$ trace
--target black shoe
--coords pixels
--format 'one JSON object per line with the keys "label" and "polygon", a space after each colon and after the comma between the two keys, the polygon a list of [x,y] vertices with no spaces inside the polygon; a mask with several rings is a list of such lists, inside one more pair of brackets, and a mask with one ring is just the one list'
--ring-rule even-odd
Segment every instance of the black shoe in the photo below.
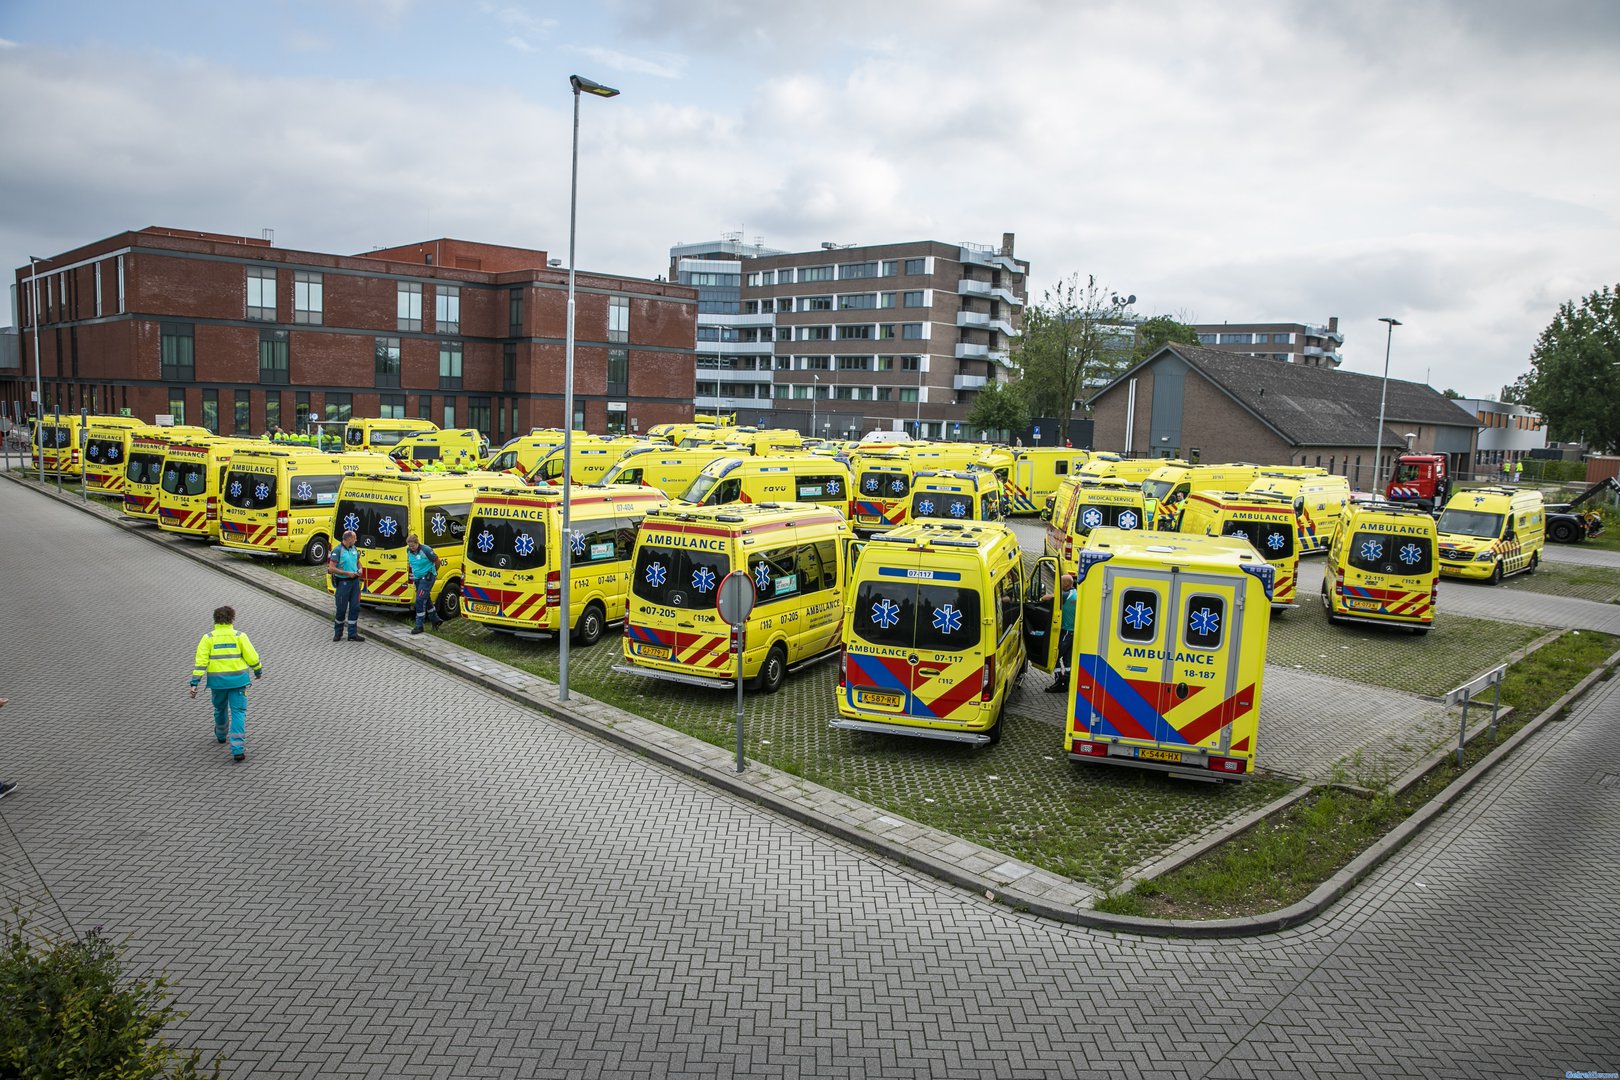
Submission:
{"label": "black shoe", "polygon": [[440,619],[433,619],[430,625],[432,630],[438,631],[442,627],[444,620]]}
{"label": "black shoe", "polygon": [[424,627],[416,624],[410,632],[411,635],[418,635],[424,633]]}
{"label": "black shoe", "polygon": [[356,634],[348,636],[348,640],[352,642],[363,642],[366,640],[363,636]]}
{"label": "black shoe", "polygon": [[0,781],[0,798],[4,797],[16,789],[18,783]]}
{"label": "black shoe", "polygon": [[1050,693],[1058,693],[1067,691],[1067,684],[1055,681],[1045,688],[1045,692]]}
{"label": "black shoe", "polygon": [[226,736],[220,736],[216,735],[216,741],[221,744],[224,744],[228,741]]}
{"label": "black shoe", "polygon": [[333,642],[337,642],[342,640],[343,636],[340,630],[339,632],[334,633]]}
{"label": "black shoe", "polygon": [[245,760],[245,752],[236,752],[231,755],[234,762],[241,762]]}

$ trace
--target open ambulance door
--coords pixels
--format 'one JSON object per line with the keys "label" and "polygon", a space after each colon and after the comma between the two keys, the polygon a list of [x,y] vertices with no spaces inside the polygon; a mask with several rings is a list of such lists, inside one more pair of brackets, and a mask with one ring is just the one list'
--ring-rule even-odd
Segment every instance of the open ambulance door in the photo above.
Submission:
{"label": "open ambulance door", "polygon": [[1038,559],[1030,574],[1022,607],[1022,632],[1027,656],[1031,664],[1043,671],[1052,672],[1057,666],[1061,600],[1057,560],[1051,556]]}
{"label": "open ambulance door", "polygon": [[847,589],[852,580],[859,555],[867,542],[854,537],[846,537],[843,541],[843,582]]}

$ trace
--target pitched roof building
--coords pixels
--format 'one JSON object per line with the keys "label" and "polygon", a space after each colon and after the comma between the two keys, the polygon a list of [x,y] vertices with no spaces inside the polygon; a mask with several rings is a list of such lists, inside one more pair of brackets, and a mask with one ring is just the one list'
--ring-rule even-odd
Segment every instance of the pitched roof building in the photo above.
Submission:
{"label": "pitched roof building", "polygon": [[1466,475],[1473,460],[1477,426],[1475,417],[1427,385],[1388,379],[1383,432],[1375,434],[1384,382],[1381,377],[1320,367],[1277,363],[1271,359],[1184,345],[1167,345],[1111,382],[1087,401],[1095,416],[1094,447],[1135,456],[1196,457],[1205,462],[1239,461],[1320,466],[1349,477],[1353,486],[1372,487],[1373,445],[1378,439],[1386,468],[1392,455],[1411,447],[1418,452],[1448,454],[1453,468]]}

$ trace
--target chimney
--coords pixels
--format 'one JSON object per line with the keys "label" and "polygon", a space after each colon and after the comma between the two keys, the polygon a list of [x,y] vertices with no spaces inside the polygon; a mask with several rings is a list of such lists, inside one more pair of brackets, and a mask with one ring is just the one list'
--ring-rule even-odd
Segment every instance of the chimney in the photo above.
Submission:
{"label": "chimney", "polygon": [[1003,233],[1000,254],[1011,257],[1014,253],[1015,234],[1010,232]]}
{"label": "chimney", "polygon": [[1336,332],[1338,328],[1338,316],[1331,316],[1328,322],[1328,327],[1329,331]]}

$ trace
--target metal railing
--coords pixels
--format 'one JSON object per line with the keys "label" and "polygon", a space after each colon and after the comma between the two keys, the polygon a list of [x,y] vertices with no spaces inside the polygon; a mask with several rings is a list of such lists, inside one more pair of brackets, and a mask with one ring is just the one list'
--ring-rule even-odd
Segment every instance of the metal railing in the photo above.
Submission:
{"label": "metal railing", "polygon": [[1444,703],[1447,707],[1461,703],[1462,709],[1459,724],[1459,731],[1456,757],[1458,768],[1463,765],[1467,734],[1467,722],[1470,705],[1475,697],[1482,696],[1485,691],[1494,687],[1494,692],[1491,703],[1491,719],[1487,734],[1494,742],[1498,723],[1502,683],[1505,676],[1506,665],[1501,665],[1454,689],[1445,695]]}

